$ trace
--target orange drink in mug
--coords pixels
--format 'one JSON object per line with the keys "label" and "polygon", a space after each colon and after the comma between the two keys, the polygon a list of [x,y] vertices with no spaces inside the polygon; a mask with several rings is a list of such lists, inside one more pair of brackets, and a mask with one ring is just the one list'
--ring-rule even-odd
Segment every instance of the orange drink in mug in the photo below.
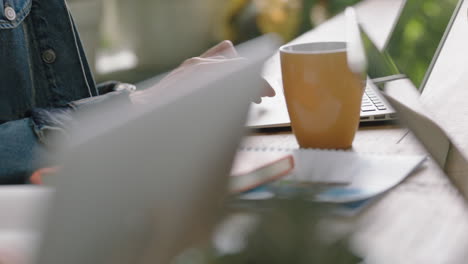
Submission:
{"label": "orange drink in mug", "polygon": [[348,62],[347,46],[346,42],[317,42],[311,43],[286,45],[280,48],[281,65],[284,93],[291,122],[292,129],[301,147],[308,148],[344,149],[350,148],[359,125],[361,101],[365,86],[365,74],[352,71]]}

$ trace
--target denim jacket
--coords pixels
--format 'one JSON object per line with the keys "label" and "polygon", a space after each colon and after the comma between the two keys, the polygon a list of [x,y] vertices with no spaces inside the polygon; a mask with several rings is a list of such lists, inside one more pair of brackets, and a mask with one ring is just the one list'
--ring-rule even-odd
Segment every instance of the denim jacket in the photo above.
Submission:
{"label": "denim jacket", "polygon": [[89,67],[74,23],[64,0],[0,0],[0,183],[18,184],[27,182],[32,171],[47,164],[42,163],[50,151],[43,141],[46,129],[60,128],[74,109],[74,102],[84,98],[91,98],[88,103],[103,100],[103,96],[99,96],[99,89],[95,84]]}

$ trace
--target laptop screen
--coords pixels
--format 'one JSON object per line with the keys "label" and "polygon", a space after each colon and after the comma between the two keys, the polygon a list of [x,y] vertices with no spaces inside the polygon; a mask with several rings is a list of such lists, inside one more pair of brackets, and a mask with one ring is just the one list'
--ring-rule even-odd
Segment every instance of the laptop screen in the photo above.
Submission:
{"label": "laptop screen", "polygon": [[[381,82],[378,80],[386,80],[386,77],[388,77],[400,75],[400,71],[390,56],[385,52],[381,52],[375,45],[363,28],[360,25],[361,38],[365,51],[368,62],[368,67],[367,71],[369,77],[376,83]],[[393,81],[393,78],[389,79]]]}
{"label": "laptop screen", "polygon": [[438,57],[438,49],[443,43],[445,39],[444,33],[450,28],[452,19],[457,10],[458,3],[464,0],[406,0],[390,37],[382,53],[379,51],[368,37],[363,30],[363,40],[369,62],[369,76],[373,79],[402,74],[406,75],[414,84],[418,88],[422,89],[427,73],[430,72],[434,58]]}
{"label": "laptop screen", "polygon": [[401,12],[400,17],[387,44],[385,50],[391,57],[401,72],[405,74],[414,83],[416,87],[421,87],[424,81],[425,76],[431,65],[432,59],[435,58],[439,44],[443,44],[444,34],[450,23],[453,14],[457,7],[458,0],[407,0],[404,7]]}

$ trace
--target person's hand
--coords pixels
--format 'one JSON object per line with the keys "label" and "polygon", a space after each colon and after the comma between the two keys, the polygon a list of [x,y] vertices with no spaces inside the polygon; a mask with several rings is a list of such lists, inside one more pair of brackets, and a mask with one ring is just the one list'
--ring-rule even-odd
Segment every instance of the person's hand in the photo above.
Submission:
{"label": "person's hand", "polygon": [[[181,65],[170,73],[154,86],[148,89],[135,92],[131,94],[131,98],[134,103],[149,103],[147,99],[152,97],[162,93],[166,89],[171,89],[171,86],[174,86],[176,82],[185,76],[203,67],[215,67],[221,63],[228,63],[243,59],[238,54],[232,43],[232,42],[226,40],[214,46],[198,57],[191,58],[182,63]],[[262,96],[274,96],[275,92],[265,80],[263,84]],[[261,98],[256,98],[255,103],[261,103]]]}
{"label": "person's hand", "polygon": [[[34,172],[33,173],[30,178],[30,183],[33,184],[39,185],[43,183],[43,177],[52,174],[54,174],[58,173],[59,168],[57,167],[52,167],[48,168],[43,168],[39,169]],[[1,261],[0,264],[2,264]]]}
{"label": "person's hand", "polygon": [[0,264],[24,264],[29,263],[27,255],[27,253],[20,250],[21,247],[16,248],[14,244],[18,241],[9,241],[12,243],[7,243],[9,242],[4,240],[0,242]]}

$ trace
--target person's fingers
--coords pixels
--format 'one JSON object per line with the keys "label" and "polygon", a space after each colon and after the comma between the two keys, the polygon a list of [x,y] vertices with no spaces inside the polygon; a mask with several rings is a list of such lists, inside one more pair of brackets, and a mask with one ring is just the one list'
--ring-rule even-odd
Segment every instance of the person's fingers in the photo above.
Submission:
{"label": "person's fingers", "polygon": [[261,97],[272,97],[276,95],[276,93],[274,89],[271,86],[265,79],[263,79],[262,90],[260,96],[260,97],[256,98],[255,97],[252,101],[257,104],[259,104],[262,102],[262,98]]}
{"label": "person's fingers", "polygon": [[221,55],[227,58],[233,58],[238,57],[238,54],[231,41],[228,40],[224,40],[218,44],[208,50],[201,55],[199,56],[204,58],[211,57]]}
{"label": "person's fingers", "polygon": [[217,56],[207,57],[207,59],[216,60],[228,60],[229,58],[224,57],[226,56],[221,56],[219,55]]}
{"label": "person's fingers", "polygon": [[207,61],[214,62],[218,62],[221,60],[215,59],[207,59],[199,57],[194,57],[184,61],[181,65],[172,71],[166,76],[161,81],[161,82],[166,81],[173,78],[174,76],[178,76],[187,70],[187,68],[195,67],[199,64],[209,62]]}
{"label": "person's fingers", "polygon": [[234,49],[234,48],[231,41],[225,40],[212,47],[199,56],[202,57],[209,57],[218,55],[225,51],[230,49]]}
{"label": "person's fingers", "polygon": [[215,56],[213,57],[204,58],[200,57],[195,57],[188,59],[182,63],[180,67],[177,69],[183,69],[187,67],[201,65],[199,64],[218,63],[227,63],[241,61],[246,59],[244,58],[239,57],[231,58],[226,58],[223,56]]}
{"label": "person's fingers", "polygon": [[[44,175],[55,174],[58,172],[59,168],[57,167],[51,167],[47,168],[43,168],[36,171],[32,174],[30,178],[30,182],[33,184],[42,184],[42,180]],[[0,263],[1,264],[1,261]]]}
{"label": "person's fingers", "polygon": [[263,96],[272,97],[276,95],[276,93],[275,91],[269,83],[264,79],[262,79],[263,81],[263,88],[261,96]]}
{"label": "person's fingers", "polygon": [[15,252],[12,250],[11,250],[0,248],[0,264],[25,264],[25,259],[22,257],[21,256],[19,252]]}
{"label": "person's fingers", "polygon": [[185,66],[192,65],[199,63],[201,59],[200,57],[194,57],[190,58],[186,60],[180,65],[178,69],[175,70],[177,70]]}
{"label": "person's fingers", "polygon": [[183,67],[196,65],[201,63],[214,62],[219,62],[222,60],[227,60],[225,57],[221,56],[217,56],[215,57],[204,58],[202,57],[194,57],[186,60],[179,66]]}

